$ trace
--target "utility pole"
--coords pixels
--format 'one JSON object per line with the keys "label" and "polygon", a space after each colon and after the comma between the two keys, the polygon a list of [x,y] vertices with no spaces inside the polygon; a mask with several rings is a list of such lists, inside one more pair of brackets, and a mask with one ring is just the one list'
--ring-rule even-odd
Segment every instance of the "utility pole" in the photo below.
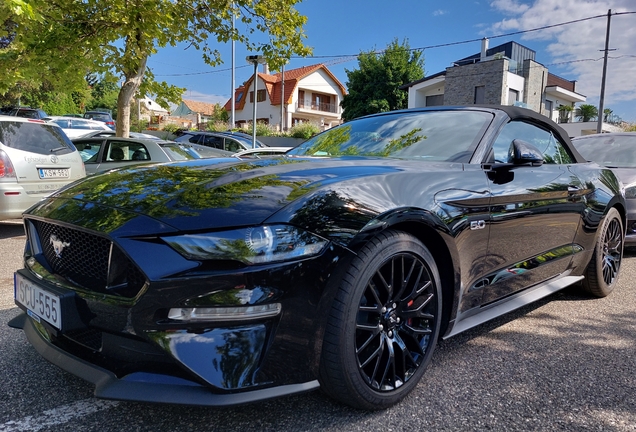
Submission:
{"label": "utility pole", "polygon": [[285,103],[285,99],[284,94],[285,96],[284,69],[284,63],[281,68],[281,117],[280,130],[281,134],[284,130],[285,118],[285,108],[284,110]]}
{"label": "utility pole", "polygon": [[[232,58],[231,63],[231,89],[230,93],[231,97],[231,109],[230,128],[234,129],[236,124],[235,115],[235,52],[235,44],[234,37],[232,34],[231,50],[231,54]],[[232,32],[234,32],[235,24],[234,3],[232,3]]]}
{"label": "utility pole", "polygon": [[605,41],[604,58],[602,75],[602,79],[599,104],[598,113],[597,130],[597,134],[602,132],[603,117],[604,103],[605,88],[606,76],[607,65],[609,46],[610,30],[611,14],[611,9],[608,10],[607,18],[606,37]]}

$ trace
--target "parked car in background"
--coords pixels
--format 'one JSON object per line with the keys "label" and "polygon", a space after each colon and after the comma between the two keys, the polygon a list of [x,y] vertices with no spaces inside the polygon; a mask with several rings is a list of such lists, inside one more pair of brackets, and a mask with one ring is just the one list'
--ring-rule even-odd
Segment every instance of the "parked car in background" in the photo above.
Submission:
{"label": "parked car in background", "polygon": [[589,135],[573,138],[572,142],[576,148],[587,160],[596,162],[601,165],[612,169],[625,186],[625,195],[627,207],[627,223],[625,229],[626,234],[625,241],[625,246],[636,246],[636,132],[626,132],[622,133],[606,133]]}
{"label": "parked car in background", "polygon": [[[107,130],[92,131],[87,134],[83,137],[99,137],[116,136],[116,132],[108,127]],[[144,133],[134,132],[129,132],[129,138],[133,138],[150,139],[163,141],[165,140],[154,135]]]}
{"label": "parked car in background", "polygon": [[50,116],[43,119],[44,120],[52,122],[60,126],[67,136],[72,139],[87,135],[89,133],[95,131],[113,131],[103,122],[80,118],[61,116]]}
{"label": "parked car in background", "polygon": [[[514,106],[491,107],[474,105],[466,107],[437,107],[389,112],[358,118],[325,131],[279,157],[258,159],[217,158],[134,167],[85,178],[30,209],[23,218],[27,234],[23,268],[16,272],[15,301],[24,312],[9,324],[21,328],[40,354],[63,369],[95,384],[96,397],[154,402],[222,406],[245,403],[321,388],[334,399],[362,410],[382,409],[397,403],[416,387],[428,366],[439,338],[448,338],[572,285],[594,297],[608,296],[617,285],[623,254],[625,203],[620,182],[611,170],[586,161],[575,149],[563,129],[542,114]],[[56,307],[56,315],[34,305],[29,293],[48,298]]]}
{"label": "parked car in background", "polygon": [[87,174],[92,174],[116,168],[126,167],[142,163],[156,163],[174,161],[198,159],[209,157],[230,157],[232,153],[202,146],[151,139],[123,138],[112,136],[73,139],[73,143],[80,153],[85,165]]}
{"label": "parked car in background", "polygon": [[25,107],[21,107],[15,108],[9,111],[8,115],[26,118],[37,119],[42,119],[48,116],[46,112],[41,109],[37,109]]}
{"label": "parked car in background", "polygon": [[115,129],[115,122],[110,111],[104,110],[99,110],[90,110],[85,112],[83,116],[84,118],[104,122],[110,129]]}
{"label": "parked car in background", "polygon": [[23,211],[65,185],[86,175],[82,160],[78,152],[59,126],[36,119],[29,119],[12,116],[0,116],[0,220],[21,218]]}
{"label": "parked car in background", "polygon": [[[174,140],[178,142],[188,142],[207,146],[233,152],[237,152],[253,148],[252,138],[245,137],[244,134],[239,134],[228,132],[187,131]],[[256,144],[256,148],[268,147],[257,139]]]}
{"label": "parked car in background", "polygon": [[234,153],[233,157],[242,158],[258,158],[275,156],[279,156],[284,154],[288,151],[294,147],[259,147],[245,150]]}

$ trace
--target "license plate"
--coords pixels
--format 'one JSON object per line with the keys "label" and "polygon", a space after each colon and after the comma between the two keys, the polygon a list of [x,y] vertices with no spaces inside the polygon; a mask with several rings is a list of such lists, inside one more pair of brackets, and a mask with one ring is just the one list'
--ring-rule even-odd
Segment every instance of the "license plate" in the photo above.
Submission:
{"label": "license plate", "polygon": [[68,178],[70,175],[70,170],[67,168],[53,169],[49,169],[39,168],[38,171],[40,179],[59,178]]}
{"label": "license plate", "polygon": [[59,330],[62,326],[62,322],[60,302],[60,297],[38,286],[16,273],[14,275],[14,297],[16,301],[27,309],[27,314],[37,321],[44,320]]}

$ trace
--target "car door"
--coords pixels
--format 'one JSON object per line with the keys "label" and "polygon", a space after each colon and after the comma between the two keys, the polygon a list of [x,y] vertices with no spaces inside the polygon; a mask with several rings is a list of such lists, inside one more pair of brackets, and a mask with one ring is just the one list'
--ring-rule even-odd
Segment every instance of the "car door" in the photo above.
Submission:
{"label": "car door", "polygon": [[489,174],[491,193],[490,211],[491,215],[487,258],[485,264],[485,287],[482,298],[482,306],[544,281],[566,271],[576,247],[573,243],[583,209],[578,192],[584,189],[580,181],[568,169],[568,164],[575,162],[566,146],[558,140],[552,132],[532,123],[523,121],[511,121],[503,127],[492,145],[494,163],[505,163],[510,161],[510,150],[513,139],[522,140],[535,146],[544,156],[541,166],[517,166],[510,169],[505,176]]}
{"label": "car door", "polygon": [[[112,169],[126,167],[145,162],[150,162],[152,158],[149,150],[141,143],[133,141],[112,139],[108,140],[103,152],[102,162],[97,166],[97,171],[100,172]],[[168,161],[167,156],[164,161]]]}

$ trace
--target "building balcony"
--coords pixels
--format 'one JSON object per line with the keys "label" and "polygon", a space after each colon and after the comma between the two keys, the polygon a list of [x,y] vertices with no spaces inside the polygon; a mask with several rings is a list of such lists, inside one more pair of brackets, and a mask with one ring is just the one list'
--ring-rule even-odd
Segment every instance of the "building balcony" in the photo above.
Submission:
{"label": "building balcony", "polygon": [[299,100],[296,104],[296,111],[311,111],[323,113],[340,114],[340,109],[339,105],[330,103],[317,103],[312,100]]}

